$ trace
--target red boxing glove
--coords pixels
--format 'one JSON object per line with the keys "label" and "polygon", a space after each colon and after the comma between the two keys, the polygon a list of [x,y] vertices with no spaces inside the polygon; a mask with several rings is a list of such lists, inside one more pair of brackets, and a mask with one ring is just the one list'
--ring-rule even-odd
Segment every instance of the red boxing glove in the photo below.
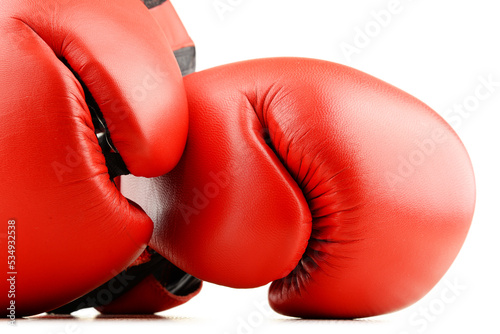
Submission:
{"label": "red boxing glove", "polygon": [[162,0],[142,0],[149,9],[151,14],[156,20],[161,29],[165,35],[170,45],[173,50],[180,68],[182,75],[186,75],[195,71],[196,62],[195,61],[195,46],[192,40],[188,34],[182,22],[176,12],[170,1]]}
{"label": "red boxing glove", "polygon": [[352,318],[378,315],[400,309],[413,303],[426,294],[446,272],[462,246],[472,219],[475,202],[475,183],[470,160],[459,138],[441,117],[417,99],[373,77],[342,65],[316,60],[286,58],[249,61],[219,67],[187,76],[185,80],[190,116],[189,134],[186,149],[180,162],[170,174],[151,179],[123,177],[122,192],[139,203],[154,221],[155,228],[150,245],[179,268],[203,280],[238,288],[257,287],[272,281],[269,298],[273,309],[285,315],[303,317]]}
{"label": "red boxing glove", "polygon": [[[103,284],[87,294],[57,309],[49,312],[53,314],[69,314],[80,309],[93,307],[105,314],[149,314],[163,311],[185,303],[198,294],[202,287],[202,281],[182,271],[157,253],[148,247],[139,258],[125,270],[109,281]],[[160,0],[143,0],[160,27],[172,48],[182,74],[187,74],[195,71],[195,46],[188,34],[170,1]]]}
{"label": "red boxing glove", "polygon": [[113,176],[130,172],[142,176],[157,176],[166,173],[176,165],[183,151],[187,134],[188,119],[186,99],[181,76],[171,48],[145,6],[138,0],[90,1],[48,0],[42,1],[4,0],[0,5],[0,79],[1,185],[0,261],[10,267],[2,273],[0,305],[2,314],[31,315],[56,308],[94,289],[124,269],[140,255],[150,238],[153,224],[143,211],[120,194],[112,181]]}

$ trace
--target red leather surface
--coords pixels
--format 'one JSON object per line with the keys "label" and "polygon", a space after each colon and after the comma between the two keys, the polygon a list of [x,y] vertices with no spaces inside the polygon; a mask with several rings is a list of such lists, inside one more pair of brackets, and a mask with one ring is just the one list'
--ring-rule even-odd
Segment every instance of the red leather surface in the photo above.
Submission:
{"label": "red leather surface", "polygon": [[167,39],[172,49],[176,50],[187,47],[193,47],[194,43],[188,34],[183,24],[171,3],[171,1],[167,1],[162,4],[151,9],[150,8],[150,12],[156,20],[161,28]]}
{"label": "red leather surface", "polygon": [[[150,275],[139,284],[124,295],[110,304],[98,308],[99,312],[106,314],[149,314],[161,312],[188,302],[192,298],[200,292],[202,285],[199,286],[197,290],[184,296],[180,296],[169,292],[153,275]],[[162,4],[151,9],[149,11],[157,22],[173,50],[178,50],[187,47],[194,47],[194,43],[189,36],[182,22],[176,12],[170,1],[167,1]],[[116,177],[115,182],[119,190],[121,177]]]}
{"label": "red leather surface", "polygon": [[[2,178],[0,185],[0,262],[7,264],[7,224],[10,219],[16,220],[16,316],[38,313],[56,308],[97,287],[121,271],[139,255],[148,241],[152,231],[152,222],[143,212],[120,194],[110,180],[102,153],[97,141],[82,87],[72,73],[59,59],[65,58],[82,79],[99,105],[111,132],[112,139],[132,174],[149,176],[160,175],[174,167],[182,152],[187,131],[187,116],[186,101],[180,72],[167,42],[143,4],[136,0],[93,1],[89,0],[73,1],[57,0],[35,1],[8,0],[0,2],[0,174]],[[6,273],[3,269],[1,282],[0,313],[4,314],[8,305]]]}
{"label": "red leather surface", "polygon": [[470,161],[461,141],[441,117],[420,101],[390,85],[368,75],[342,65],[316,60],[287,58],[255,60],[228,65],[189,75],[185,79],[190,115],[188,143],[181,161],[171,173],[155,179],[127,177],[122,180],[123,193],[137,201],[153,219],[156,228],[150,245],[181,269],[203,280],[234,287],[254,287],[276,280],[271,286],[269,298],[273,308],[280,313],[293,316],[349,318],[375,315],[393,311],[411,304],[427,293],[445,273],[458,253],[470,226],[475,202],[475,183]]}

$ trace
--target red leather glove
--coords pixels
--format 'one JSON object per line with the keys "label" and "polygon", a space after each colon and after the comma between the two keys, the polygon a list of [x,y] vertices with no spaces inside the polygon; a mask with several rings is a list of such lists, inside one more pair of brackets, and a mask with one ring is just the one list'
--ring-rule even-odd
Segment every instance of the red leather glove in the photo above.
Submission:
{"label": "red leather glove", "polygon": [[167,39],[170,45],[173,50],[182,73],[182,75],[186,75],[195,71],[196,62],[195,61],[195,46],[193,42],[176,12],[170,1],[164,0],[142,0],[148,7],[152,15],[156,20]]}
{"label": "red leather glove", "polygon": [[[199,293],[202,287],[202,281],[182,271],[153,250],[148,247],[139,258],[125,270],[109,281],[103,284],[87,294],[57,309],[49,312],[55,314],[68,314],[84,308],[93,307],[105,314],[148,314],[160,312],[180,305],[188,301]],[[195,46],[170,2],[162,0],[143,0],[156,20],[172,48],[182,74],[187,74],[195,71]]]}
{"label": "red leather glove", "polygon": [[123,177],[122,192],[140,204],[154,221],[155,228],[150,245],[180,269],[203,280],[238,288],[258,287],[272,281],[269,298],[273,309],[285,315],[303,317],[352,318],[378,315],[400,309],[413,303],[426,294],[446,272],[462,246],[472,219],[475,201],[475,183],[470,160],[459,138],[441,117],[421,102],[387,83],[345,66],[318,60],[288,58],[248,61],[224,66],[189,75],[185,79],[190,116],[189,134],[186,149],[179,163],[173,171],[161,177],[151,179]]}
{"label": "red leather glove", "polygon": [[[91,1],[47,0],[43,1],[5,0],[0,5],[0,153],[1,195],[0,208],[0,260],[4,265],[0,287],[1,314],[12,314],[13,307],[16,316],[36,314],[56,308],[96,288],[124,269],[140,255],[150,238],[154,224],[143,211],[120,194],[112,180],[114,176],[125,173],[150,177],[164,174],[173,168],[181,156],[186,141],[188,121],[186,100],[181,76],[171,48],[144,5],[138,0]],[[5,268],[9,260],[12,266],[7,274]],[[11,245],[13,253],[6,253]]]}

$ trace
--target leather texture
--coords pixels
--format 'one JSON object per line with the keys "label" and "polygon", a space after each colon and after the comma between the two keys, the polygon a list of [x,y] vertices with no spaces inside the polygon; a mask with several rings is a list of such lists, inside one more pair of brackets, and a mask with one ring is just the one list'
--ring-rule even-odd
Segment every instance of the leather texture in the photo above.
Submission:
{"label": "leather texture", "polygon": [[150,9],[150,13],[154,17],[164,34],[173,50],[180,68],[182,75],[186,75],[195,71],[196,65],[196,53],[194,44],[187,31],[170,1],[166,1]]}
{"label": "leather texture", "polygon": [[[147,314],[160,312],[180,305],[188,301],[199,293],[202,287],[202,282],[188,274],[183,272],[164,259],[159,260],[157,254],[151,256],[151,251],[148,247],[135,262],[125,270],[109,281],[85,295],[59,308],[49,311],[53,314],[69,314],[82,308],[94,307],[103,314]],[[179,67],[183,75],[194,71],[195,63],[194,45],[170,1],[144,3],[156,5],[148,11],[155,19],[173,50]],[[120,188],[120,176],[114,180],[118,188]],[[107,298],[97,298],[101,295]]]}
{"label": "leather texture", "polygon": [[[107,314],[148,314],[161,312],[176,307],[185,303],[197,295],[201,290],[202,286],[202,282],[185,273],[176,277],[168,276],[161,279],[152,274],[150,274],[133,288],[115,300],[97,308],[100,313]],[[195,70],[195,47],[193,42],[170,1],[166,1],[150,9],[149,11],[155,19],[173,50],[182,74],[185,75],[191,73]],[[165,272],[171,271],[172,264],[168,263],[166,265],[163,263],[156,268]],[[133,268],[138,263],[131,266]],[[177,267],[176,271],[181,271]]]}
{"label": "leather texture", "polygon": [[150,246],[181,269],[203,280],[236,288],[256,287],[272,282],[269,297],[272,308],[283,315],[312,318],[354,318],[378,315],[400,309],[413,303],[426,294],[443,276],[459,252],[471,224],[475,203],[475,183],[471,163],[463,144],[448,124],[430,108],[410,95],[378,79],[348,67],[325,61],[295,58],[277,58],[256,60],[227,65],[189,75],[184,81],[188,99],[190,121],[187,145],[180,162],[173,171],[161,177],[148,179],[127,176],[122,179],[122,192],[143,207],[156,224]]}
{"label": "leather texture", "polygon": [[150,14],[154,17],[168,41],[173,50],[179,50],[185,48],[194,47],[194,43],[187,32],[187,31],[170,1],[167,1],[149,10]]}
{"label": "leather texture", "polygon": [[[151,236],[153,225],[149,217],[136,205],[121,195],[110,178],[86,102],[83,85],[88,89],[103,115],[113,142],[130,172],[143,176],[156,176],[164,174],[174,167],[183,152],[188,124],[187,105],[181,76],[171,48],[145,6],[139,0],[81,1],[53,0],[40,1],[6,0],[0,3],[0,124],[1,140],[0,151],[1,197],[0,207],[1,223],[0,243],[2,250],[0,260],[7,264],[7,222],[14,219],[17,238],[15,248],[16,263],[15,302],[17,316],[35,314],[56,308],[92,290],[123,270],[141,254]],[[5,313],[10,300],[4,292],[0,298],[1,314]],[[5,269],[0,284],[1,291],[8,291]]]}

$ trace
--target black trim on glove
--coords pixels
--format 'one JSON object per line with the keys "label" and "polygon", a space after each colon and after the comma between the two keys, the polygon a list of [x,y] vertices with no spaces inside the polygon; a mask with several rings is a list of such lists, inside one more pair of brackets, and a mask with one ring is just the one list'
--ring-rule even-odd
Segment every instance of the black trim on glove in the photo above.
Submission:
{"label": "black trim on glove", "polygon": [[196,53],[194,45],[193,47],[187,47],[176,50],[174,52],[176,59],[181,70],[182,76],[185,76],[191,73],[195,72],[196,64]]}
{"label": "black trim on glove", "polygon": [[141,0],[147,7],[149,9],[153,8],[162,4],[168,0]]}

